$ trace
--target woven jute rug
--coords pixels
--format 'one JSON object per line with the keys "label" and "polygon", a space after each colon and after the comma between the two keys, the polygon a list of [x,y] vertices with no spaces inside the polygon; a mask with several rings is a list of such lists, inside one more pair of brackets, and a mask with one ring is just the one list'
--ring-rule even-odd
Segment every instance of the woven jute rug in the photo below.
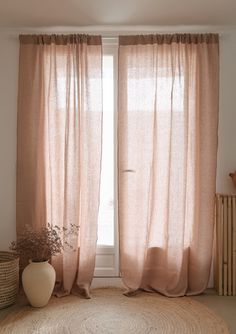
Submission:
{"label": "woven jute rug", "polygon": [[142,293],[132,297],[127,297],[122,294],[122,290],[118,289],[96,289],[92,291],[92,299],[86,300],[74,296],[70,296],[62,298],[52,298],[49,304],[43,308],[37,309],[26,306],[14,311],[0,321],[0,334],[75,334],[79,333],[84,334],[151,334],[157,333],[162,334],[228,334],[229,332],[226,325],[223,320],[202,304],[193,300],[189,297],[175,298],[168,298],[155,293]]}

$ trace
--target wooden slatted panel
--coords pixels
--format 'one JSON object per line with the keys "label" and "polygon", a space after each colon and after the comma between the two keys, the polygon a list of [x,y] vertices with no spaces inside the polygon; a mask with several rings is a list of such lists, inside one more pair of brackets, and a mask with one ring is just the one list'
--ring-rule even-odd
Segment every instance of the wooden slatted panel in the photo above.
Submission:
{"label": "wooden slatted panel", "polygon": [[216,286],[219,295],[229,296],[236,295],[236,195],[224,195],[218,194],[216,197],[216,252],[215,250],[216,258],[216,279],[215,277]]}
{"label": "wooden slatted panel", "polygon": [[233,266],[232,270],[233,290],[233,294],[235,297],[236,293],[236,197],[233,197],[232,200],[232,212],[233,234],[233,239],[232,237],[233,243],[232,247],[233,255]]}
{"label": "wooden slatted panel", "polygon": [[227,234],[228,236],[227,229],[227,198],[225,195],[223,198],[223,290],[224,296],[226,296],[228,291],[227,288],[227,282],[228,266],[227,262],[228,258],[227,257],[228,253],[227,240]]}
{"label": "wooden slatted panel", "polygon": [[221,219],[222,215],[222,198],[219,194],[216,197],[216,271],[217,269],[216,276],[216,282],[219,295],[222,295],[223,293],[222,289],[223,285],[223,279],[222,275],[223,271],[222,264],[222,256],[223,252],[222,251],[223,242],[222,235],[223,237],[222,230],[222,222],[223,220]]}
{"label": "wooden slatted panel", "polygon": [[232,258],[232,241],[231,243],[232,238],[232,234],[231,215],[231,201],[232,197],[228,195],[227,200],[227,223],[228,233],[227,237],[228,255],[227,263],[228,267],[228,274],[227,272],[228,280],[227,284],[228,290],[228,295],[231,296],[232,294],[232,268],[231,264]]}

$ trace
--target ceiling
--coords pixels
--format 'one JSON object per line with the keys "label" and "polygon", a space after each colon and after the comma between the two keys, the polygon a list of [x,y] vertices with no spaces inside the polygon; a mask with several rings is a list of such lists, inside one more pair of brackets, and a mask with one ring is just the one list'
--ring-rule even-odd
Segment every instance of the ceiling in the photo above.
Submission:
{"label": "ceiling", "polygon": [[0,0],[0,27],[35,27],[74,26],[119,25],[222,25],[236,25],[236,0]]}

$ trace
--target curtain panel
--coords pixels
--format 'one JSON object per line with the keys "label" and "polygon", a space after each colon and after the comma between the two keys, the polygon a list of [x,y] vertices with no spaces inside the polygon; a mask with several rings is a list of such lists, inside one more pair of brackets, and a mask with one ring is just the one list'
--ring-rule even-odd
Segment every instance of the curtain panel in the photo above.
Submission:
{"label": "curtain panel", "polygon": [[212,255],[214,216],[214,197],[215,193],[219,87],[219,43],[217,34],[177,34],[167,35],[119,36],[119,91],[118,96],[119,110],[118,115],[119,219],[121,276],[128,289],[127,294],[131,294],[140,289],[148,291],[157,291],[170,297],[198,294],[206,289],[209,278]]}
{"label": "curtain panel", "polygon": [[17,162],[17,232],[21,231],[27,223],[37,229],[48,223],[62,227],[69,227],[71,223],[80,226],[78,238],[71,240],[74,244],[77,251],[64,251],[62,255],[52,260],[57,272],[57,278],[63,285],[62,290],[69,294],[71,290],[84,293],[87,298],[94,271],[97,233],[101,155],[102,90],[102,57],[101,36],[75,35],[20,35],[20,42],[19,83],[18,103]]}

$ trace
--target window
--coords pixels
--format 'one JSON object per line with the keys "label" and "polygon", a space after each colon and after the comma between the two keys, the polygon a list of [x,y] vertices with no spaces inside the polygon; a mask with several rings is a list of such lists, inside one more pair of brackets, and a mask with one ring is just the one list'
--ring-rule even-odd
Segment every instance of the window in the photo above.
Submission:
{"label": "window", "polygon": [[114,55],[110,54],[104,54],[103,57],[103,119],[102,160],[100,195],[100,203],[98,225],[98,245],[103,246],[114,246],[114,174]]}
{"label": "window", "polygon": [[118,262],[118,246],[117,223],[117,185],[116,154],[117,150],[116,133],[116,106],[117,96],[116,92],[117,72],[117,51],[118,53],[117,39],[103,39],[103,138],[102,169],[101,174],[100,197],[100,202],[98,222],[98,237],[96,263],[95,273],[95,277],[104,276],[106,277],[119,275]]}

